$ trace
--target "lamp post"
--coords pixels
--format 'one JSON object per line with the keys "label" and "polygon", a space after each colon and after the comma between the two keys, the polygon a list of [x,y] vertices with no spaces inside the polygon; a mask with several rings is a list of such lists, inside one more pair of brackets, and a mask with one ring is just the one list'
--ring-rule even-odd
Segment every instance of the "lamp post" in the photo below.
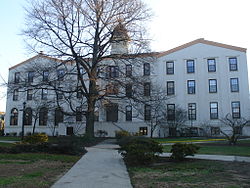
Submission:
{"label": "lamp post", "polygon": [[22,132],[21,137],[22,141],[24,138],[24,130],[25,118],[26,114],[25,110],[26,106],[26,102],[23,102],[23,117],[22,126],[22,130],[21,134]]}

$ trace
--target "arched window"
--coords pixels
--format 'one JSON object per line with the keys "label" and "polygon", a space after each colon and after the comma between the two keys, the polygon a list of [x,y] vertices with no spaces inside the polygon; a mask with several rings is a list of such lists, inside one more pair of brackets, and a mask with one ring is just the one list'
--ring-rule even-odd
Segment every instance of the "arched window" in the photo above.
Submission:
{"label": "arched window", "polygon": [[24,112],[25,112],[24,115],[24,125],[32,125],[32,109],[30,108],[26,108]]}
{"label": "arched window", "polygon": [[44,107],[40,109],[39,114],[39,125],[42,126],[46,126],[47,125],[48,115],[48,109]]}
{"label": "arched window", "polygon": [[14,107],[11,111],[10,121],[10,125],[18,125],[18,110],[15,108]]}
{"label": "arched window", "polygon": [[59,126],[57,125],[61,122],[63,122],[64,118],[63,110],[60,108],[56,108],[55,111],[55,126]]}

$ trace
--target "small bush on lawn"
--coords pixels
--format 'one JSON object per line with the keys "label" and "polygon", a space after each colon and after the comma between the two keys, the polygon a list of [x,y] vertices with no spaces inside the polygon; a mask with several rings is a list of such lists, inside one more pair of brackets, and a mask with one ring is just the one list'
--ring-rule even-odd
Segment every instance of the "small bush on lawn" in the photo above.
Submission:
{"label": "small bush on lawn", "polygon": [[118,139],[118,140],[123,138],[124,137],[128,137],[132,135],[127,131],[123,130],[120,131],[116,131],[115,134],[116,139]]}
{"label": "small bush on lawn", "polygon": [[185,144],[179,143],[175,143],[177,144],[172,145],[171,154],[172,152],[171,159],[179,161],[185,160],[183,159],[187,156],[193,156],[198,151],[200,147],[196,145],[192,144],[188,144],[184,143]]}
{"label": "small bush on lawn", "polygon": [[122,145],[119,151],[124,158],[126,162],[127,162],[132,165],[146,165],[151,163],[154,162],[157,157],[156,153],[161,153],[163,152],[163,148],[162,145],[151,139],[142,137],[131,137],[129,141],[126,144]]}
{"label": "small bush on lawn", "polygon": [[48,136],[46,134],[42,133],[35,133],[35,134],[24,137],[24,138],[23,142],[26,143],[32,144],[36,144],[48,142]]}

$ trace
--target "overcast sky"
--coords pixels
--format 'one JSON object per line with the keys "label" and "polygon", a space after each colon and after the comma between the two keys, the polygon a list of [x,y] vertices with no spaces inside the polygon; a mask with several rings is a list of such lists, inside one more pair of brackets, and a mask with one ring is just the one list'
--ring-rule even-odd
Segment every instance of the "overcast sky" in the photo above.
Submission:
{"label": "overcast sky", "polygon": [[[199,38],[204,38],[208,40],[214,41],[250,49],[250,33],[249,20],[250,16],[249,5],[249,0],[144,0],[152,10],[154,14],[152,20],[148,26],[149,33],[152,40],[151,47],[153,51],[164,51],[175,47]],[[24,0],[0,0],[0,79],[0,83],[3,82],[2,78],[7,81],[8,73],[8,68],[29,58],[33,55],[26,51],[23,41],[22,36],[18,35],[24,22],[24,12],[23,7],[26,1]],[[5,111],[6,104],[5,95],[5,89],[0,88],[0,111]]]}

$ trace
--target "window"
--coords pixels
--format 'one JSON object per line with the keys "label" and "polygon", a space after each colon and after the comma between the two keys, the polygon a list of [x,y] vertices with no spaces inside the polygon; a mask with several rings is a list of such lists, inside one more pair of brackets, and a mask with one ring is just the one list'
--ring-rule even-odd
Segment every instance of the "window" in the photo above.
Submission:
{"label": "window", "polygon": [[57,76],[59,81],[63,81],[64,79],[65,74],[65,70],[63,69],[58,69],[57,72]]}
{"label": "window", "polygon": [[187,86],[188,94],[195,94],[195,80],[188,80],[187,82]]}
{"label": "window", "polygon": [[210,105],[210,119],[218,119],[218,103],[216,102],[211,102]]}
{"label": "window", "polygon": [[76,121],[82,121],[82,111],[81,107],[77,107],[76,110]]}
{"label": "window", "polygon": [[99,121],[99,111],[95,111],[94,114],[94,121]]}
{"label": "window", "polygon": [[149,105],[145,105],[144,108],[144,120],[147,121],[151,120],[151,106]]}
{"label": "window", "polygon": [[82,98],[82,94],[81,89],[80,87],[77,87],[77,97],[78,99]]}
{"label": "window", "polygon": [[126,106],[126,121],[132,121],[132,107],[130,106]]}
{"label": "window", "polygon": [[67,127],[66,130],[66,134],[67,136],[71,136],[74,135],[74,128],[72,127]]}
{"label": "window", "polygon": [[28,89],[27,92],[27,100],[32,100],[33,92],[33,90],[32,89]]}
{"label": "window", "polygon": [[119,92],[118,84],[110,83],[111,84],[106,85],[106,94],[109,95],[117,95]]}
{"label": "window", "polygon": [[29,71],[28,74],[28,81],[29,83],[33,82],[34,77],[35,73],[34,71]]}
{"label": "window", "polygon": [[43,71],[43,81],[45,82],[49,80],[49,71]]}
{"label": "window", "polygon": [[132,84],[126,84],[125,89],[126,93],[126,97],[132,97]]}
{"label": "window", "polygon": [[151,87],[149,82],[145,83],[144,84],[144,96],[150,96],[150,93]]}
{"label": "window", "polygon": [[234,102],[231,103],[232,111],[232,116],[235,120],[236,119],[241,117],[240,110],[240,102],[238,101]]}
{"label": "window", "polygon": [[132,76],[132,65],[126,65],[126,77],[128,77]]}
{"label": "window", "polygon": [[237,71],[238,69],[237,62],[237,58],[235,57],[231,57],[233,58],[229,58],[229,67],[230,71]]}
{"label": "window", "polygon": [[168,104],[167,107],[167,120],[171,121],[175,120],[175,104]]}
{"label": "window", "polygon": [[119,77],[119,70],[118,66],[108,66],[107,69],[107,78],[115,78]]}
{"label": "window", "polygon": [[46,100],[48,95],[48,90],[46,89],[42,89],[42,95],[41,96],[42,100]]}
{"label": "window", "polygon": [[242,127],[238,126],[236,126],[235,129],[235,134],[242,135]]}
{"label": "window", "polygon": [[139,131],[140,135],[148,135],[148,128],[146,127],[139,127]]}
{"label": "window", "polygon": [[118,104],[113,103],[106,106],[106,121],[111,122],[117,122],[118,120]]}
{"label": "window", "polygon": [[39,112],[39,125],[42,126],[46,126],[47,125],[48,115],[48,109],[44,107],[40,109]]}
{"label": "window", "polygon": [[212,137],[214,135],[220,135],[220,128],[218,127],[211,127],[211,133]]}
{"label": "window", "polygon": [[209,93],[216,93],[217,91],[217,80],[215,79],[209,79]]}
{"label": "window", "polygon": [[167,81],[167,95],[174,95],[175,94],[175,90],[174,81]]}
{"label": "window", "polygon": [[18,99],[18,89],[15,89],[13,92],[13,101],[17,101]]}
{"label": "window", "polygon": [[64,121],[64,116],[63,112],[61,108],[56,108],[55,111],[55,126],[58,126],[58,124]]}
{"label": "window", "polygon": [[144,63],[143,68],[144,66],[144,76],[149,76],[150,74],[150,64],[148,63]]}
{"label": "window", "polygon": [[10,121],[10,125],[18,125],[18,110],[15,108],[14,107],[11,111]]}
{"label": "window", "polygon": [[187,60],[186,63],[187,69],[187,73],[194,73],[195,71],[195,64],[194,60]]}
{"label": "window", "polygon": [[166,73],[169,74],[174,74],[174,62],[172,61],[168,61],[170,62],[166,62]]}
{"label": "window", "polygon": [[191,120],[196,120],[196,103],[188,103],[188,119]]}
{"label": "window", "polygon": [[32,109],[30,108],[26,108],[24,112],[24,125],[32,125]]}
{"label": "window", "polygon": [[231,78],[230,81],[231,92],[239,92],[239,83],[238,78]]}
{"label": "window", "polygon": [[14,76],[14,81],[15,83],[19,83],[20,81],[20,72],[16,72]]}
{"label": "window", "polygon": [[215,59],[209,59],[207,60],[208,68],[208,72],[216,72],[216,63]]}

